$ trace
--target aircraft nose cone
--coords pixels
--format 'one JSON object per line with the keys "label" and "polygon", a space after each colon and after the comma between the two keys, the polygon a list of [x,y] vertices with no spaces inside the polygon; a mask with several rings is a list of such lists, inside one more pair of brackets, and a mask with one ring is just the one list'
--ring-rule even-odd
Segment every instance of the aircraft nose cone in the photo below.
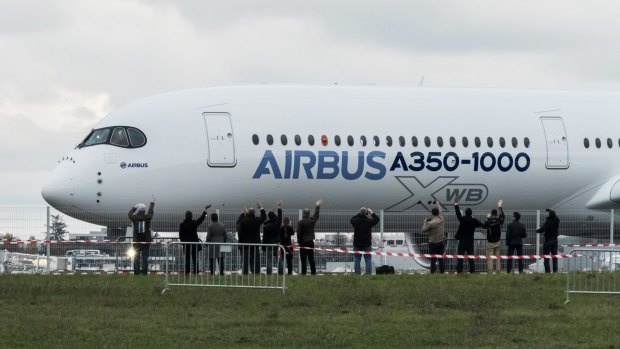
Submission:
{"label": "aircraft nose cone", "polygon": [[49,180],[43,187],[41,191],[42,196],[48,204],[55,208],[71,207],[73,203],[74,189],[72,171],[71,167],[67,164],[61,163],[53,172]]}

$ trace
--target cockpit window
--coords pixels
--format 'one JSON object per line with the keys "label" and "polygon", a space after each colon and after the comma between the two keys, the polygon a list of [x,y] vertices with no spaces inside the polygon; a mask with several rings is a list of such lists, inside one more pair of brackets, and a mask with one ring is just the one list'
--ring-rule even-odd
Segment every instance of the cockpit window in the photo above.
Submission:
{"label": "cockpit window", "polygon": [[127,148],[136,148],[144,146],[146,143],[146,137],[142,131],[136,128],[121,126],[116,126],[114,127],[109,127],[93,130],[78,147],[79,148],[103,144],[107,144]]}
{"label": "cockpit window", "polygon": [[124,128],[120,127],[117,127],[113,129],[113,130],[110,142],[113,145],[124,147],[128,147],[129,145],[129,140],[127,136],[127,133]]}
{"label": "cockpit window", "polygon": [[109,138],[110,130],[109,128],[104,128],[106,129],[101,129],[92,131],[91,133],[84,142],[84,146],[90,146],[94,145],[107,143],[107,142]]}
{"label": "cockpit window", "polygon": [[133,147],[139,147],[143,146],[146,142],[146,138],[143,133],[139,130],[135,128],[127,128],[127,131],[132,148]]}

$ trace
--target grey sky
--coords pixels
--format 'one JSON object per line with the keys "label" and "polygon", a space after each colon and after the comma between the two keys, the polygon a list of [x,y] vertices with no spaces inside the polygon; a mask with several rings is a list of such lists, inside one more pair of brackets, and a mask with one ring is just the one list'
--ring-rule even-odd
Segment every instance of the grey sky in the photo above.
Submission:
{"label": "grey sky", "polygon": [[504,87],[620,90],[620,20],[620,3],[613,1],[296,1],[126,1],[114,0],[98,1],[2,0],[0,4],[0,138],[0,205],[41,205],[40,188],[57,161],[85,136],[94,124],[115,108],[138,98],[167,91],[205,86],[261,83],[415,85],[425,75],[425,85],[448,87]]}

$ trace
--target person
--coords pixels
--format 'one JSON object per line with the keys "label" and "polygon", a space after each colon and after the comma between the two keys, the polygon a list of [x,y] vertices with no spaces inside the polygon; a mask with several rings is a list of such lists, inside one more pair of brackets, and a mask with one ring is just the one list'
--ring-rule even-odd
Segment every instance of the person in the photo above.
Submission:
{"label": "person", "polygon": [[[277,204],[277,217],[273,210],[268,213],[268,219],[264,222],[263,229],[263,244],[278,244],[280,239],[280,229],[282,222],[282,211],[281,207],[282,203],[280,200]],[[266,255],[266,271],[267,275],[271,275],[273,266],[273,257],[278,255],[278,247],[269,247],[263,246],[263,250]]]}
{"label": "person", "polygon": [[[442,208],[440,202],[436,200],[435,205],[431,211],[431,216],[425,219],[422,227],[422,231],[427,233],[429,237],[429,254],[443,254],[445,249],[445,242],[446,238],[444,228],[444,222]],[[435,273],[436,269],[437,257],[431,257],[430,273]],[[445,264],[443,258],[439,258],[439,267],[440,273],[445,273]]]}
{"label": "person", "polygon": [[[206,240],[207,242],[218,243],[225,243],[227,240],[227,234],[226,229],[223,223],[219,222],[219,215],[216,213],[212,213],[210,218],[212,223],[208,226]],[[218,244],[210,244],[208,248],[209,266],[211,275],[215,275],[215,261],[217,260],[219,267],[220,275],[224,275],[224,257],[221,252],[220,245]]]}
{"label": "person", "polygon": [[[513,212],[513,222],[507,225],[506,238],[506,243],[508,247],[507,255],[511,256],[516,252],[519,257],[523,256],[523,239],[527,237],[525,225],[520,222],[521,216],[519,212]],[[512,260],[508,258],[507,263],[507,273],[511,273],[513,264]],[[520,258],[518,260],[518,269],[520,274],[523,273],[523,260]]]}
{"label": "person", "polygon": [[[475,229],[483,226],[482,222],[472,216],[472,211],[470,207],[465,210],[465,216],[462,216],[458,201],[454,201],[455,211],[459,224],[455,237],[458,241],[457,252],[458,255],[467,255],[474,256],[474,239]],[[475,262],[473,258],[468,258],[469,269],[470,274],[475,272]],[[463,259],[459,258],[457,262],[457,273],[463,273]]]}
{"label": "person", "polygon": [[317,200],[314,213],[311,217],[310,214],[310,208],[305,208],[302,212],[302,219],[298,222],[297,233],[300,246],[300,254],[302,270],[302,274],[306,276],[307,270],[307,263],[309,262],[311,271],[311,275],[316,275],[316,267],[314,257],[314,250],[315,228],[316,223],[319,217],[320,206],[323,200]]}
{"label": "person", "polygon": [[[357,215],[353,216],[350,221],[354,228],[353,245],[355,251],[372,251],[372,235],[371,228],[379,222],[379,217],[369,208],[362,207]],[[365,274],[370,275],[372,274],[372,255],[368,254],[364,254],[365,266]],[[361,274],[361,261],[362,255],[357,253],[354,256],[354,272],[357,274]]]}
{"label": "person", "polygon": [[[559,225],[560,221],[555,211],[551,209],[546,209],[548,216],[545,222],[541,228],[536,230],[537,233],[544,233],[543,255],[556,255],[558,248],[558,233]],[[544,257],[544,263],[545,273],[550,273],[549,259]],[[552,258],[553,271],[555,274],[558,270],[557,258]]]}
{"label": "person", "polygon": [[201,215],[196,221],[192,219],[193,216],[191,211],[186,211],[184,220],[179,227],[179,240],[188,244],[183,244],[185,255],[185,274],[190,274],[190,258],[191,258],[194,275],[199,272],[197,260],[197,252],[203,248],[198,243],[200,240],[197,233],[198,227],[205,220],[207,213],[207,211],[212,205],[207,205]]}
{"label": "person", "polygon": [[[260,211],[260,217],[256,217],[254,208],[245,209],[237,221],[238,239],[240,244],[261,244],[260,231],[262,223],[266,220],[267,216],[265,211],[261,204],[257,201],[257,207]],[[240,248],[242,250],[243,262],[243,274],[247,276],[249,266],[253,274],[260,274],[260,252],[257,248],[257,246],[249,245],[241,245]]]}
{"label": "person", "polygon": [[146,213],[146,205],[140,203],[131,208],[128,214],[128,216],[132,224],[133,234],[134,249],[136,252],[133,265],[134,269],[134,275],[147,275],[148,269],[148,262],[150,246],[152,239],[151,222],[154,215],[154,209],[155,201],[153,198]]}
{"label": "person", "polygon": [[283,274],[283,259],[285,257],[289,276],[292,275],[293,265],[293,250],[291,237],[294,235],[294,231],[290,224],[290,217],[284,217],[282,226],[280,230],[280,245],[284,246],[285,256],[280,256],[278,263],[278,273]]}
{"label": "person", "polygon": [[[503,200],[499,200],[497,209],[492,209],[484,223],[484,227],[487,231],[487,235],[486,256],[500,256],[501,225],[504,223],[505,217],[502,206],[503,204]],[[501,269],[500,259],[492,259],[490,257],[487,261],[488,267],[488,272],[493,273],[499,272]]]}

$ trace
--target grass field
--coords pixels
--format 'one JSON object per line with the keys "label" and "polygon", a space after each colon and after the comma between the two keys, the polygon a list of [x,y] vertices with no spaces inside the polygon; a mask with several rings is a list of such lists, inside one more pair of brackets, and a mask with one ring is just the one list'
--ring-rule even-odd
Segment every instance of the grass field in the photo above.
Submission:
{"label": "grass field", "polygon": [[483,347],[604,348],[620,347],[620,296],[576,295],[568,305],[564,304],[565,275],[433,275],[361,276],[344,275],[288,278],[286,296],[277,290],[194,288],[175,288],[161,296],[163,277],[103,276],[64,276],[8,275],[0,276],[0,348],[228,348],[232,347],[335,348],[414,348],[418,347],[459,348]]}

